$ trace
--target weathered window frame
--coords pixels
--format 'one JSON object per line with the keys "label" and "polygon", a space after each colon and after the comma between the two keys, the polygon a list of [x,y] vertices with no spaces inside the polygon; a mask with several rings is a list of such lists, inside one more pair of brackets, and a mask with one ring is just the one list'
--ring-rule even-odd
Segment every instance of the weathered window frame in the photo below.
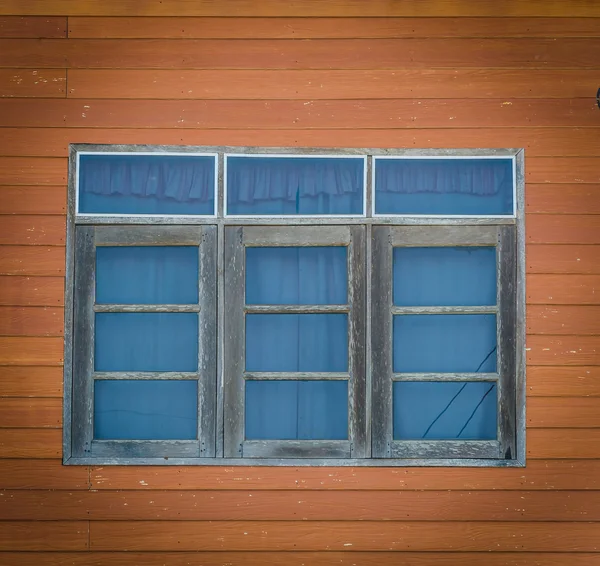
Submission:
{"label": "weathered window frame", "polygon": [[[67,224],[67,254],[65,300],[65,337],[63,458],[64,464],[257,465],[411,466],[525,466],[525,365],[524,152],[516,149],[470,150],[424,150],[253,148],[217,147],[115,146],[71,145]],[[239,451],[239,430],[235,442],[227,441],[223,432],[232,431],[232,406],[226,402],[228,385],[237,381],[224,379],[232,369],[228,360],[225,327],[230,307],[225,299],[228,292],[222,274],[226,271],[228,254],[235,253],[233,244],[228,245],[227,233],[239,233],[252,226],[268,227],[285,226],[292,232],[298,227],[316,228],[339,227],[364,236],[364,321],[361,338],[364,342],[364,386],[363,409],[357,411],[365,417],[354,435],[349,454],[307,450],[304,446],[299,450],[292,443],[258,451],[255,457],[244,457]],[[146,227],[150,231],[169,226],[187,228],[194,227],[212,235],[216,256],[214,304],[218,329],[213,346],[215,373],[212,417],[215,429],[204,438],[206,446],[191,454],[154,450],[127,440],[122,450],[85,451],[85,442],[90,442],[89,409],[90,399],[85,400],[89,385],[78,384],[72,373],[78,371],[80,340],[90,339],[79,323],[74,327],[76,254],[82,238],[75,234],[91,227]],[[510,316],[514,318],[511,356],[500,356],[499,372],[509,371],[514,383],[508,385],[513,397],[499,395],[499,399],[507,399],[510,406],[506,410],[499,408],[499,419],[511,419],[513,432],[500,435],[498,452],[459,453],[432,445],[400,459],[398,449],[387,449],[390,429],[372,417],[378,402],[382,380],[375,377],[383,363],[373,352],[378,346],[372,332],[372,319],[384,307],[372,299],[373,293],[381,292],[371,274],[371,266],[375,261],[378,233],[419,226],[426,230],[453,228],[457,233],[476,227],[489,227],[504,235],[497,240],[499,249],[512,245],[510,266],[499,274],[513,270],[510,276],[514,282],[513,306]],[[143,215],[145,216],[76,214],[77,156],[79,152],[108,153],[143,153],[147,154],[188,153],[218,155],[216,216]],[[366,160],[365,214],[361,216],[245,217],[224,215],[224,167],[226,155],[364,156]],[[515,174],[515,214],[511,216],[419,216],[373,215],[374,158],[403,157],[504,157],[513,159]],[[82,300],[81,287],[77,285],[78,302]]]}

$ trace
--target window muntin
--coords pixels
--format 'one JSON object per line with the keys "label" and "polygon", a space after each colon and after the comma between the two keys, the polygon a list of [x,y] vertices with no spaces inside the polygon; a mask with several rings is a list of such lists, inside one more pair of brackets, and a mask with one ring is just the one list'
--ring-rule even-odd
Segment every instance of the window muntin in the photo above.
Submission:
{"label": "window muntin", "polygon": [[[508,430],[512,425],[514,431],[518,430],[518,453],[515,446],[510,446],[498,455],[493,455],[494,446],[503,440],[500,434],[495,441],[481,435],[480,446],[475,450],[470,444],[468,450],[461,444],[468,433],[466,440],[473,440],[474,435],[469,432],[480,415],[481,408],[468,424],[459,441],[432,437],[426,446],[421,446],[417,451],[414,446],[394,442],[389,455],[382,457],[376,455],[376,443],[379,441],[376,421],[380,418],[374,401],[380,384],[376,378],[374,369],[378,363],[378,354],[373,348],[375,342],[367,344],[367,336],[373,337],[372,323],[375,321],[376,304],[379,299],[376,293],[362,296],[368,318],[365,317],[362,325],[362,339],[365,346],[361,350],[364,366],[373,366],[368,372],[364,371],[371,383],[372,400],[365,389],[358,401],[358,412],[348,403],[348,420],[363,419],[366,430],[368,421],[373,428],[372,435],[365,435],[364,442],[366,459],[362,460],[356,447],[350,442],[350,453],[343,447],[341,449],[338,440],[324,438],[313,440],[302,436],[327,436],[328,434],[306,431],[296,422],[297,433],[276,434],[274,436],[285,436],[285,438],[260,438],[261,436],[269,436],[264,429],[257,432],[250,430],[250,438],[246,442],[243,451],[241,448],[231,459],[223,450],[227,433],[213,423],[213,437],[200,435],[199,441],[203,445],[208,438],[208,449],[200,453],[200,459],[195,448],[189,448],[185,441],[176,441],[180,446],[174,457],[172,452],[167,462],[159,459],[170,453],[163,450],[172,441],[150,440],[145,442],[136,440],[96,440],[92,459],[86,460],[91,453],[88,451],[82,455],[71,449],[77,444],[74,442],[72,444],[70,435],[76,438],[78,434],[76,430],[80,425],[73,419],[73,430],[65,428],[65,461],[71,456],[71,463],[84,463],[86,461],[103,461],[116,458],[122,463],[133,457],[137,462],[174,463],[174,458],[184,458],[181,462],[198,463],[241,462],[246,458],[253,458],[252,463],[343,463],[339,458],[347,459],[346,462],[358,465],[378,465],[387,462],[387,465],[427,465],[428,462],[472,465],[475,461],[485,465],[493,465],[496,458],[499,464],[522,463],[524,454],[524,411],[522,401],[524,397],[523,350],[524,333],[515,320],[522,319],[524,300],[522,277],[524,271],[523,252],[523,174],[522,174],[522,155],[513,150],[475,150],[450,156],[448,151],[431,151],[431,155],[422,155],[422,152],[390,150],[328,150],[327,155],[332,157],[359,157],[365,162],[364,211],[367,213],[363,216],[341,215],[338,217],[335,214],[299,216],[261,215],[228,216],[224,214],[226,206],[226,175],[214,179],[217,188],[216,215],[212,218],[199,216],[183,215],[178,219],[167,214],[127,215],[125,213],[76,214],[76,189],[77,186],[76,163],[78,162],[76,154],[84,152],[73,148],[67,250],[75,243],[75,224],[78,231],[86,225],[96,225],[99,228],[101,224],[116,224],[111,229],[116,232],[135,228],[132,224],[153,224],[152,230],[160,232],[170,227],[163,224],[205,224],[202,229],[208,229],[211,223],[213,226],[212,248],[216,251],[211,261],[217,273],[217,262],[219,266],[219,275],[214,275],[213,288],[219,289],[218,296],[208,299],[214,303],[220,301],[218,324],[211,324],[205,320],[198,333],[215,347],[207,346],[201,339],[198,351],[199,359],[212,353],[215,365],[219,359],[223,365],[217,375],[217,383],[213,383],[213,393],[214,406],[208,411],[198,410],[198,426],[208,431],[211,425],[206,425],[206,420],[226,423],[227,410],[223,413],[224,396],[218,392],[225,390],[228,384],[225,365],[228,363],[224,351],[232,345],[230,337],[225,335],[223,323],[228,308],[227,302],[223,300],[225,287],[229,287],[229,281],[223,274],[227,266],[224,253],[224,233],[238,224],[241,229],[263,228],[276,223],[285,228],[281,230],[282,241],[276,246],[277,251],[292,247],[298,242],[286,240],[286,233],[294,224],[309,224],[306,228],[318,227],[323,230],[338,228],[342,222],[352,229],[363,225],[362,229],[371,232],[380,228],[377,224],[402,226],[404,224],[426,224],[428,236],[419,244],[421,250],[439,251],[439,242],[437,241],[438,228],[456,229],[464,235],[476,228],[476,223],[501,226],[517,226],[511,237],[517,240],[518,246],[513,240],[513,248],[518,250],[518,254],[513,254],[514,265],[505,265],[505,262],[497,261],[497,281],[516,282],[517,271],[519,279],[517,308],[496,321],[499,350],[496,353],[497,368],[496,374],[509,376],[500,380],[507,385],[502,387],[488,378],[492,374],[480,371],[477,375],[479,380],[494,387],[484,400],[481,407],[489,405],[489,400],[497,394],[496,417],[489,417],[489,409],[486,409],[486,422],[489,424],[489,419],[497,419],[498,429]],[[377,162],[386,159],[413,157],[418,155],[419,159],[444,158],[466,158],[467,154],[471,157],[489,157],[491,154],[494,158],[509,158],[513,165],[513,201],[516,218],[510,215],[477,215],[471,222],[468,214],[452,214],[446,216],[431,214],[424,217],[420,215],[389,215],[383,218],[380,214],[374,215],[372,212],[375,203],[375,169]],[[468,260],[458,271],[462,274],[458,276],[443,270],[433,275],[447,282],[441,294],[438,291],[437,306],[444,310],[448,306],[469,306],[476,310],[473,315],[491,315],[488,307],[493,306],[490,300],[479,298],[481,288],[472,285],[468,293],[468,283],[472,279],[464,273],[469,271]],[[296,400],[296,407],[301,408],[303,403],[312,404],[312,397],[300,389],[306,384],[314,384],[318,392],[320,381],[324,384],[346,383],[347,372],[330,371],[326,380],[321,380],[319,374],[328,372],[316,372],[309,376],[307,372],[294,372],[290,390],[281,375],[273,376],[280,379],[269,379],[274,372],[253,372],[262,374],[266,379],[250,380],[260,387],[262,383],[267,384],[281,385],[283,388],[279,398]],[[406,308],[419,309],[419,307],[436,306],[436,302],[427,293],[431,294],[431,289],[419,289],[415,299],[415,288],[410,291],[410,280],[404,282],[404,300],[393,300],[393,319],[401,315],[414,315],[426,313],[400,313],[399,310]],[[222,165],[229,155],[244,155],[250,157],[273,156],[292,157],[292,151],[273,150],[239,150],[233,148],[191,148],[189,154],[213,155],[215,158],[215,168],[218,154]],[[71,420],[71,403],[78,404],[76,390],[78,386],[88,397],[93,399],[93,392],[77,383],[70,396],[70,369],[72,365],[68,353],[76,348],[68,343],[77,330],[67,325],[67,346],[65,358],[66,392],[68,393],[65,400],[65,423]],[[248,304],[256,310],[249,315],[268,315],[261,307],[277,306],[276,301],[297,310],[305,300],[303,297],[284,297],[269,303],[270,299],[251,297]],[[376,287],[376,277],[369,266],[364,261],[366,256],[373,257],[376,245],[370,238],[363,242],[362,263],[357,264],[357,270],[362,272],[365,286]],[[119,380],[125,381],[131,374],[140,374],[143,379],[163,378],[164,375],[173,379],[196,379],[190,376],[190,372],[120,372]],[[335,295],[340,291],[332,291],[321,305],[326,307],[344,307],[343,299]],[[118,299],[128,312],[136,313],[145,303],[136,304],[139,301],[135,298]],[[79,146],[82,150],[96,154],[127,153],[121,146],[118,153],[110,151],[110,146],[89,147]],[[173,151],[163,149],[153,152],[152,148],[144,148],[143,152],[137,151],[135,147],[131,148],[131,153],[151,153],[155,158],[160,158],[163,154],[176,153],[179,148],[173,148]],[[419,269],[426,274],[433,264],[439,267],[440,258],[430,258],[417,268],[413,260],[412,269]],[[187,312],[187,299],[182,299],[180,304],[170,302],[175,314]],[[456,381],[462,374],[454,372],[451,375],[460,386],[466,384],[473,389],[472,374],[469,374],[467,381]],[[502,242],[490,245],[489,242],[480,246],[485,253],[492,246],[494,253],[502,248]],[[419,385],[420,373],[405,374],[409,382]],[[167,237],[167,244],[183,248],[181,239]],[[110,372],[96,372],[95,378],[110,381]],[[273,441],[285,440],[284,451],[273,449]],[[502,333],[500,328],[513,325],[512,345],[507,340],[510,340],[509,332]],[[308,293],[307,280],[309,285],[311,277],[306,278],[301,285],[298,282],[297,287]],[[110,305],[96,304],[96,310],[110,313]],[[352,356],[356,343],[348,336],[349,357]],[[66,305],[67,304],[67,321],[69,320],[69,297],[73,290],[68,284]],[[314,315],[322,312],[303,313],[303,312],[270,313],[271,314]],[[73,271],[73,263],[67,262],[67,276],[69,281]],[[306,249],[315,249],[318,247],[308,235],[309,246],[302,245]],[[211,393],[207,390],[197,395],[205,400],[211,397]],[[392,423],[392,436],[404,435]],[[313,288],[314,307],[319,307],[318,295]],[[382,420],[393,419],[393,406],[390,407],[390,413],[385,415]],[[156,248],[155,239],[142,238],[144,247],[151,241]],[[104,238],[107,241],[102,243],[102,250],[111,246],[110,239]],[[318,156],[323,158],[328,157],[311,152],[306,153],[310,157]],[[260,251],[269,247],[267,241],[260,244]],[[260,271],[261,261],[272,262],[269,258],[257,262],[258,268],[255,272]],[[165,297],[159,299],[146,299],[151,305],[153,301],[166,301]],[[201,380],[199,390],[210,386]],[[437,386],[430,381],[423,382],[423,386]],[[272,447],[265,451],[265,442],[269,441]],[[239,397],[243,406],[246,397],[243,394]],[[461,289],[464,291],[459,297],[454,291]],[[390,325],[390,334],[393,340],[393,324]],[[404,247],[394,247],[395,251],[404,250]],[[502,344],[509,343],[508,349],[501,347]],[[348,395],[352,399],[353,393],[350,387]],[[276,277],[288,271],[284,268]],[[259,248],[253,246],[248,247],[251,251]],[[399,292],[392,287],[391,294]],[[325,248],[335,248],[336,246],[320,246]],[[343,314],[342,312],[332,312],[327,314]],[[437,315],[441,313],[429,313],[428,316]],[[444,246],[444,250],[450,250],[450,246]],[[450,445],[453,449],[448,452],[447,447]],[[369,158],[360,153],[369,153]],[[119,225],[130,225],[129,229]],[[349,270],[353,262],[348,261]],[[489,264],[491,261],[489,257],[485,260]],[[370,447],[371,440],[373,441],[373,450]],[[454,246],[462,251],[462,246]],[[413,294],[409,297],[406,290]],[[469,246],[474,251],[476,246]],[[335,405],[330,405],[335,412]],[[210,458],[211,451],[215,458]],[[349,426],[349,437],[352,432]],[[147,311],[153,307],[145,307]],[[512,397],[506,393],[511,391]],[[290,391],[296,392],[290,396]],[[207,336],[212,331],[212,336]]]}

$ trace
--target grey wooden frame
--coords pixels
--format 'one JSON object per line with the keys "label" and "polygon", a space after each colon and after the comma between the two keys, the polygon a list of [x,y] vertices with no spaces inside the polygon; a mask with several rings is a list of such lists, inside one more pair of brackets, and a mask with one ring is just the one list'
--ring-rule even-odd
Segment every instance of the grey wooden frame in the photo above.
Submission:
{"label": "grey wooden frame", "polygon": [[[365,148],[295,148],[217,147],[71,144],[70,148],[66,242],[65,331],[63,427],[63,463],[75,465],[240,465],[250,461],[252,465],[327,466],[445,466],[512,467],[525,465],[526,444],[525,313],[525,246],[524,151],[519,149],[397,149]],[[514,377],[515,402],[513,407],[517,450],[492,458],[436,457],[380,458],[371,452],[371,440],[375,441],[376,427],[371,431],[371,420],[367,418],[366,457],[337,458],[322,454],[307,458],[224,458],[224,429],[223,401],[226,381],[224,347],[227,338],[222,331],[225,311],[224,256],[224,235],[226,226],[366,226],[366,265],[371,266],[375,243],[371,234],[377,226],[465,227],[486,226],[516,226],[516,303]],[[215,457],[177,456],[168,458],[136,453],[91,456],[89,452],[76,451],[72,436],[77,434],[79,415],[85,413],[78,409],[76,340],[79,330],[74,321],[75,298],[83,291],[76,287],[75,276],[76,228],[88,226],[186,226],[216,226],[216,303],[217,317],[216,356],[216,438]],[[333,217],[247,218],[225,217],[223,204],[224,192],[224,154],[344,155],[367,155],[366,217]],[[188,153],[218,154],[217,216],[77,215],[75,207],[77,186],[77,154],[81,151],[101,152]],[[372,216],[374,158],[386,156],[429,157],[501,156],[514,159],[516,204],[514,217],[499,216],[495,217]],[[371,322],[376,313],[371,301],[373,280],[371,269],[366,269],[366,381],[365,404],[369,412],[375,387],[372,381],[377,361],[371,350]],[[507,407],[508,420],[512,418]]]}
{"label": "grey wooden frame", "polygon": [[[367,438],[365,351],[366,340],[365,331],[365,226],[279,227],[232,227],[225,228],[225,304],[224,333],[226,337],[225,350],[225,374],[227,378],[224,394],[224,418],[225,458],[316,458],[320,457],[341,458],[366,458]],[[298,380],[312,379],[348,381],[348,440],[246,440],[244,432],[245,412],[244,392],[246,380],[271,380],[275,379]],[[244,368],[245,360],[245,314],[258,313],[329,313],[342,312],[348,314],[348,373],[332,373],[246,372]],[[347,247],[348,269],[348,305],[245,305],[245,250],[249,247],[273,247],[342,246]]]}
{"label": "grey wooden frame", "polygon": [[[216,228],[208,226],[78,226],[75,231],[75,246],[73,362],[73,403],[72,454],[76,457],[149,458],[190,457],[215,457],[216,357],[216,304],[214,291],[216,283]],[[198,428],[196,440],[97,440],[93,439],[94,381],[107,379],[150,380],[194,380],[198,382]],[[94,367],[94,338],[95,316],[96,312],[198,312],[199,350],[197,372],[95,372]],[[121,305],[95,304],[96,248],[102,246],[149,246],[197,246],[199,255],[199,294],[197,303],[189,305]]]}
{"label": "grey wooden frame", "polygon": [[[380,416],[373,423],[373,456],[384,458],[502,458],[511,459],[516,452],[515,396],[517,283],[515,226],[410,227],[373,226],[373,247],[371,272],[378,274],[372,285],[372,302],[373,402],[373,413]],[[495,306],[477,307],[458,306],[448,307],[394,307],[392,297],[393,248],[398,247],[441,247],[447,246],[492,246],[496,248],[497,301]],[[460,440],[394,440],[392,428],[393,395],[392,386],[394,381],[447,381],[462,382],[477,381],[496,382],[498,393],[498,414],[497,441]],[[453,314],[492,313],[496,315],[498,372],[494,373],[393,373],[393,317],[405,314]]]}

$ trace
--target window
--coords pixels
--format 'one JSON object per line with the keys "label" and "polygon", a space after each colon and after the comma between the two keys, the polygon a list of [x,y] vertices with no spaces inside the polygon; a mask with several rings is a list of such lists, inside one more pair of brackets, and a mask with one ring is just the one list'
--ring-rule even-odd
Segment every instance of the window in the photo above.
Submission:
{"label": "window", "polygon": [[126,147],[73,145],[71,153],[67,250],[64,461],[69,464],[332,465],[458,465],[497,466],[524,465],[524,281],[523,152],[515,150],[324,150]]}

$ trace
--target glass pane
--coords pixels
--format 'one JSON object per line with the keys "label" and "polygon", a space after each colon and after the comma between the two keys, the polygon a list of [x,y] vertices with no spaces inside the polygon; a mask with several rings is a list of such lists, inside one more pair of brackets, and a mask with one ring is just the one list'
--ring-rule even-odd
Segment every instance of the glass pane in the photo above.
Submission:
{"label": "glass pane", "polygon": [[100,371],[198,371],[198,315],[194,313],[97,313],[95,317],[95,370]]}
{"label": "glass pane", "polygon": [[513,168],[512,159],[432,159],[375,159],[375,206],[377,214],[455,215],[513,215]]}
{"label": "glass pane", "polygon": [[251,439],[348,439],[348,400],[347,381],[246,381],[245,438]]}
{"label": "glass pane", "polygon": [[234,215],[281,215],[362,214],[364,196],[364,158],[360,158],[238,157],[228,156],[227,161],[227,213]]}
{"label": "glass pane", "polygon": [[347,304],[347,247],[282,247],[264,248],[246,248],[246,304]]}
{"label": "glass pane", "polygon": [[396,373],[429,372],[496,372],[496,316],[492,314],[472,315],[461,314],[457,315],[444,314],[442,315],[399,315],[393,317],[394,338],[393,366]]}
{"label": "glass pane", "polygon": [[96,247],[96,303],[133,304],[198,304],[198,247],[187,247],[167,246],[161,247],[139,246],[120,246],[118,247]]}
{"label": "glass pane", "polygon": [[130,380],[96,380],[94,390],[94,439],[197,439],[197,384],[195,380],[178,381],[156,380],[152,381]]}
{"label": "glass pane", "polygon": [[496,255],[494,247],[462,247],[394,248],[393,255],[394,304],[401,306],[484,306],[496,304]]}
{"label": "glass pane", "polygon": [[215,176],[216,161],[214,157],[206,156],[142,155],[129,154],[123,155],[99,154],[95,155],[79,155],[79,213],[132,214],[212,215],[214,211]]}
{"label": "glass pane", "polygon": [[422,439],[437,440],[453,439],[476,440],[491,440],[497,438],[497,390],[495,383],[485,382],[393,382],[393,439],[414,440]]}
{"label": "glass pane", "polygon": [[290,372],[305,371],[343,372],[348,370],[348,323],[346,314],[248,314],[246,318],[246,371],[286,371]]}

